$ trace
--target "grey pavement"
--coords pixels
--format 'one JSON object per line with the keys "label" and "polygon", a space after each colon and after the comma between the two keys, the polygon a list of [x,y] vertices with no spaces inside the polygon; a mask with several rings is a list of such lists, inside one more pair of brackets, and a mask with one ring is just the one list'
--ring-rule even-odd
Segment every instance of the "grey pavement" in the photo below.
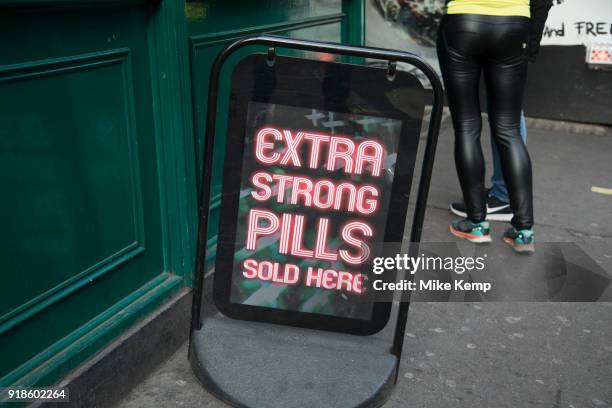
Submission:
{"label": "grey pavement", "polygon": [[[410,308],[399,382],[386,407],[540,407],[553,408],[612,407],[612,303],[414,303]],[[534,167],[536,230],[538,241],[575,242],[612,276],[612,196],[593,192],[592,187],[612,188],[612,129],[584,134],[530,127],[528,144]],[[195,379],[188,364],[186,345],[133,390],[118,407],[223,407],[227,406],[206,392]],[[452,218],[447,205],[460,197],[452,153],[453,139],[450,124],[446,118],[440,137],[423,237],[423,241],[452,241],[447,225]],[[494,238],[499,239],[506,224],[493,223]],[[489,158],[489,140],[485,133],[482,143]]]}

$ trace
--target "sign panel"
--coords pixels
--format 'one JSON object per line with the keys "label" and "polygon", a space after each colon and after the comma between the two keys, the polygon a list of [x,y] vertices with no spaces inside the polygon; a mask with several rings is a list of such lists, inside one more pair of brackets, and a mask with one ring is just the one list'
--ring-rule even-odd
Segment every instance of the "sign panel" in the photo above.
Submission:
{"label": "sign panel", "polygon": [[364,267],[373,255],[371,242],[380,241],[401,241],[403,232],[425,101],[425,93],[419,81],[409,74],[399,73],[390,81],[384,69],[279,57],[271,67],[262,55],[256,54],[243,59],[234,70],[224,170],[221,222],[214,282],[215,301],[220,310],[230,317],[365,334],[379,331],[387,323],[390,304],[367,301]]}

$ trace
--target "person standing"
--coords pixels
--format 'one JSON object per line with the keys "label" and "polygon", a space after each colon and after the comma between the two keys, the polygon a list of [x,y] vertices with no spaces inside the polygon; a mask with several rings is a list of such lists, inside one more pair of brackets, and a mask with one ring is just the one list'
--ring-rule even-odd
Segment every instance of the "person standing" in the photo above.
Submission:
{"label": "person standing", "polygon": [[513,215],[510,228],[504,233],[504,241],[509,244],[518,252],[532,252],[534,248],[532,178],[530,157],[520,135],[520,123],[523,93],[527,73],[528,45],[531,26],[530,0],[450,0],[447,5],[447,11],[440,25],[437,48],[455,133],[455,161],[466,209],[466,217],[452,222],[450,226],[451,233],[476,243],[491,242],[490,226],[486,219],[487,212],[484,182],[485,165],[480,143],[481,125],[481,113],[478,88],[481,74],[484,74],[491,132],[497,148]]}
{"label": "person standing", "polygon": [[[486,189],[486,208],[487,210],[486,221],[495,221],[510,222],[513,216],[510,206],[510,201],[508,191],[504,179],[499,153],[495,139],[491,136],[491,143],[493,172],[490,181],[492,186]],[[451,212],[456,215],[465,218],[467,217],[466,207],[464,201],[451,203],[450,208]],[[523,112],[521,112],[520,123],[520,133],[522,142],[527,144],[527,133],[526,120]]]}
{"label": "person standing", "polygon": [[[510,205],[510,201],[507,188],[504,180],[500,158],[495,139],[490,137],[491,144],[493,171],[491,178],[491,187],[486,190],[487,194],[487,213],[486,220],[491,221],[502,221],[507,222],[511,221],[513,215]],[[531,28],[528,45],[529,63],[535,63],[539,53],[540,43],[549,11],[553,4],[553,0],[533,0],[530,2]],[[452,202],[450,208],[451,212],[461,217],[467,217],[465,202]],[[527,127],[524,112],[521,112],[520,123],[520,133],[523,143],[527,143]]]}

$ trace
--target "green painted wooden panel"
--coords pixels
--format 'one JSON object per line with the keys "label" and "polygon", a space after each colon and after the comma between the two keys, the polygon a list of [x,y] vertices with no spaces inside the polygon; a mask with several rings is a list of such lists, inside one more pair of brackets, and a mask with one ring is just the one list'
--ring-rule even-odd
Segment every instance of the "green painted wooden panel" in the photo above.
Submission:
{"label": "green painted wooden panel", "polygon": [[[55,382],[191,280],[197,225],[197,187],[201,170],[209,70],[216,53],[230,40],[247,34],[263,32],[306,38],[357,43],[360,31],[355,22],[364,17],[362,0],[326,1],[269,0],[252,2],[161,0],[0,0],[0,226],[0,384],[43,385]],[[223,160],[223,143],[215,156]],[[222,90],[228,90],[226,71]]]}
{"label": "green painted wooden panel", "polygon": [[152,10],[143,4],[123,7],[59,9],[5,10],[0,13],[0,25],[3,34],[0,38],[0,148],[0,212],[3,216],[0,244],[2,283],[0,290],[0,383],[10,383],[33,367],[45,349],[62,344],[63,339],[164,272],[164,260],[155,119],[153,108],[151,65],[147,30]]}
{"label": "green painted wooden panel", "polygon": [[[0,246],[7,254],[2,265],[9,273],[5,274],[0,292],[0,322],[35,302],[60,290],[75,280],[104,268],[126,254],[135,255],[144,250],[144,231],[135,127],[129,50],[122,49],[104,53],[24,65],[0,71],[0,153],[0,180],[5,198],[0,205],[3,214],[10,214],[4,225],[5,234],[0,235]],[[23,278],[37,276],[24,285]]]}
{"label": "green painted wooden panel", "polygon": [[342,12],[341,0],[320,1],[312,0],[277,0],[245,1],[229,3],[223,0],[188,0],[186,3],[185,14],[188,20],[189,35],[198,35],[206,33],[225,33],[237,30],[251,31],[265,25],[280,23],[290,25],[309,18],[315,19]]}
{"label": "green painted wooden panel", "polygon": [[[240,14],[228,7],[221,7],[221,1],[196,1],[187,3],[186,13],[189,25],[190,44],[194,140],[197,168],[197,182],[200,186],[203,165],[209,74],[214,59],[221,49],[230,42],[243,36],[264,33],[324,41],[343,42],[343,26],[346,22],[342,1],[318,2],[277,0],[264,2],[252,2],[240,5]],[[221,174],[225,152],[224,138],[222,136],[215,147],[210,221],[213,232],[218,224],[221,187]],[[254,51],[265,51],[251,47],[240,51],[227,61],[221,80],[221,96],[218,114],[220,118],[226,117],[229,89],[229,83],[232,67],[241,57]],[[226,123],[220,119],[217,130],[218,134],[224,134],[226,130]],[[214,255],[215,233],[209,235],[209,245],[213,250],[210,255]],[[280,54],[290,54],[286,50]],[[301,54],[292,51],[292,55]]]}

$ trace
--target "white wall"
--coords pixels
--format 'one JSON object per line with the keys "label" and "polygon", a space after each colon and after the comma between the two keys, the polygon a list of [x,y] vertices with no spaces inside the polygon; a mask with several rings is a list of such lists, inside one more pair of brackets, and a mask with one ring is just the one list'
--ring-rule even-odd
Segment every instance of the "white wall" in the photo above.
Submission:
{"label": "white wall", "polygon": [[612,0],[555,0],[554,5],[550,12],[543,38],[542,45],[577,45],[595,43],[612,44]]}

